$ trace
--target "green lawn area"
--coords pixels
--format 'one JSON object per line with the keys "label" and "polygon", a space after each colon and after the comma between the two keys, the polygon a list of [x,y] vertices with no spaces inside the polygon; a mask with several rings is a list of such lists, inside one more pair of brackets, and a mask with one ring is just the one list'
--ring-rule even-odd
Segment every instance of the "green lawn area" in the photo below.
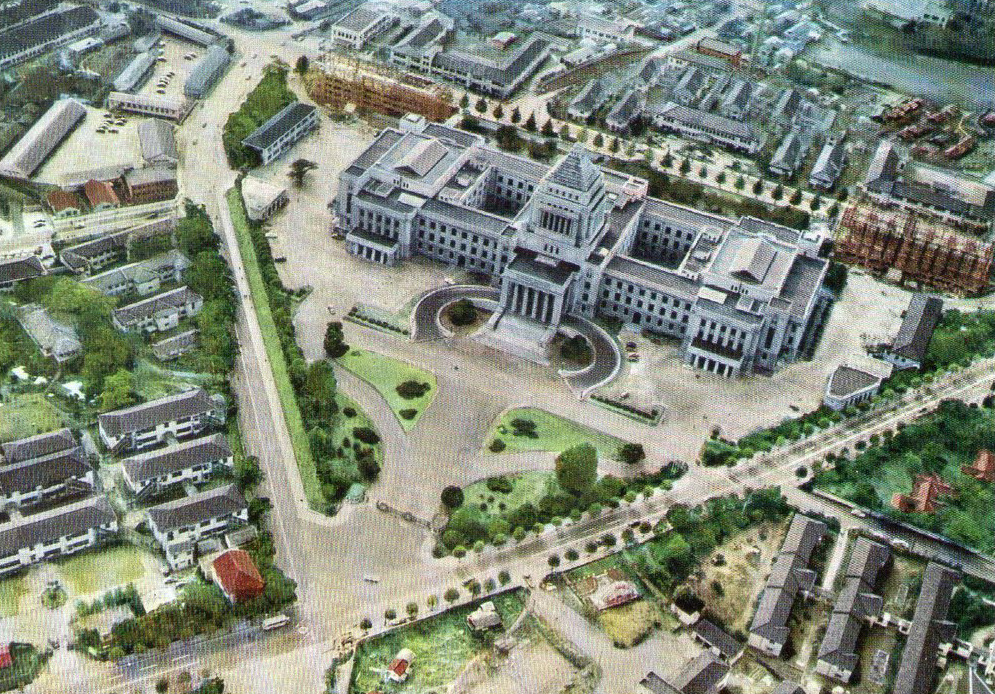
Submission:
{"label": "green lawn area", "polygon": [[280,341],[273,318],[260,266],[250,235],[249,225],[238,189],[233,187],[226,195],[243,263],[250,287],[267,354],[269,359],[292,442],[306,497],[311,507],[320,510],[324,508],[325,502],[310,446],[294,391],[289,376]]}
{"label": "green lawn area", "polygon": [[76,596],[100,592],[138,580],[146,574],[142,551],[129,545],[123,545],[77,555],[57,563],[57,568]]}
{"label": "green lawn area", "polygon": [[19,611],[19,604],[21,597],[29,591],[24,577],[13,577],[0,581],[0,618],[4,618],[16,615]]}
{"label": "green lawn area", "polygon": [[[335,395],[339,414],[335,417],[332,429],[332,435],[339,446],[343,438],[353,438],[353,428],[369,428],[376,431],[376,427],[365,413],[354,400],[338,390]],[[372,446],[377,462],[382,464],[383,454],[381,444]],[[345,414],[346,407],[350,409],[356,413],[350,417]]]}
{"label": "green lawn area", "polygon": [[532,471],[503,477],[513,485],[511,491],[506,493],[489,489],[485,480],[474,483],[464,489],[464,508],[473,509],[475,517],[486,526],[496,518],[507,517],[526,503],[539,507],[540,501],[551,492],[558,492],[560,488],[556,481],[555,473],[551,471]]}
{"label": "green lawn area", "polygon": [[[437,390],[437,382],[434,374],[405,362],[369,350],[351,349],[348,353],[336,360],[338,364],[373,386],[384,398],[406,433],[414,427],[434,398]],[[414,381],[428,386],[420,396],[408,398],[402,397],[397,390],[398,385],[409,381]]]}
{"label": "green lawn area", "polygon": [[0,672],[0,691],[7,691],[24,687],[35,679],[47,658],[32,645],[23,643],[10,643],[12,661],[12,665]]}
{"label": "green lawn area", "polygon": [[[399,629],[361,644],[356,653],[356,659],[349,691],[354,694],[364,694],[375,691],[391,694],[397,692],[419,692],[440,691],[455,678],[467,662],[486,647],[486,641],[472,633],[466,623],[466,616],[476,609],[476,603],[454,609],[439,615]],[[385,672],[393,657],[403,648],[409,648],[415,655],[409,678],[402,685],[385,682]],[[506,627],[511,625],[523,608],[522,596],[516,590],[491,598]]]}
{"label": "green lawn area", "polygon": [[8,441],[26,437],[54,430],[64,425],[65,421],[63,414],[55,407],[43,393],[31,393],[14,396],[13,401],[5,403],[0,408],[0,441]]}
{"label": "green lawn area", "polygon": [[[515,408],[507,411],[496,420],[489,433],[485,445],[489,445],[495,438],[504,441],[506,452],[540,451],[561,452],[575,445],[587,442],[594,446],[601,457],[616,458],[619,447],[626,442],[619,438],[596,430],[537,408]],[[516,434],[511,422],[516,419],[530,420],[535,423],[535,437]]]}

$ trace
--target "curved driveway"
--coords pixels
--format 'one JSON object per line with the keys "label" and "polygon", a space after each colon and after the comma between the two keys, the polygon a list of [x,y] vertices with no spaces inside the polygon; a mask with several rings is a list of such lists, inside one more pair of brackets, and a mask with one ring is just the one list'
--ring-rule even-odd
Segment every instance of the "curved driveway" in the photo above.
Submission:
{"label": "curved driveway", "polygon": [[595,324],[585,319],[573,316],[566,316],[563,321],[563,325],[573,329],[585,337],[591,346],[593,359],[592,363],[585,368],[575,371],[560,370],[561,374],[569,386],[579,397],[584,398],[593,390],[611,381],[620,372],[622,356],[617,343],[607,332]]}
{"label": "curved driveway", "polygon": [[439,315],[443,308],[452,303],[461,299],[468,299],[474,302],[481,301],[491,301],[496,302],[500,296],[500,290],[496,288],[478,285],[454,285],[443,287],[426,292],[418,301],[413,310],[411,320],[411,339],[417,341],[423,341],[440,339],[449,336],[439,321]]}

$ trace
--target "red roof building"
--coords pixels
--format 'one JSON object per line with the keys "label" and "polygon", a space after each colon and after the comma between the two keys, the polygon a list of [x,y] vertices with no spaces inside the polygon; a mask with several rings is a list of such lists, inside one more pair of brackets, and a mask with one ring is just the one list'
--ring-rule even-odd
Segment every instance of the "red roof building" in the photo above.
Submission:
{"label": "red roof building", "polygon": [[953,493],[952,487],[936,474],[923,474],[917,476],[914,482],[913,489],[910,494],[895,494],[892,499],[892,506],[905,513],[922,513],[931,514],[936,512],[937,499],[942,495],[949,495]]}
{"label": "red roof building", "polygon": [[101,207],[116,207],[120,205],[120,200],[115,192],[111,183],[105,181],[89,180],[84,186],[84,194],[92,209],[97,209]]}
{"label": "red roof building", "polygon": [[73,193],[62,190],[54,190],[46,196],[46,201],[53,214],[57,215],[64,213],[81,212],[82,206],[77,196]]}
{"label": "red roof building", "polygon": [[995,482],[995,454],[988,450],[982,449],[978,454],[972,465],[961,467],[963,473],[983,482]]}
{"label": "red roof building", "polygon": [[212,569],[215,581],[232,603],[244,602],[261,594],[265,584],[252,558],[246,551],[239,549],[233,549],[225,552],[216,558],[212,564]]}

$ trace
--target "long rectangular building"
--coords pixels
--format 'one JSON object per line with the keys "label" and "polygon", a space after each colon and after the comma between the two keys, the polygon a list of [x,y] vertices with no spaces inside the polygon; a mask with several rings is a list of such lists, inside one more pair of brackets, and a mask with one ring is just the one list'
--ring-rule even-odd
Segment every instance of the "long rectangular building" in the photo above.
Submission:
{"label": "long rectangular building", "polygon": [[86,115],[86,108],[76,99],[67,98],[55,102],[46,112],[22,137],[0,161],[0,174],[20,179],[27,179]]}
{"label": "long rectangular building", "polygon": [[335,208],[350,254],[391,266],[417,254],[494,278],[501,286],[500,306],[492,327],[500,329],[505,316],[531,322],[540,332],[555,333],[565,316],[612,318],[680,341],[684,362],[726,376],[773,371],[811,349],[833,295],[822,286],[829,262],[818,256],[824,237],[751,218],[734,220],[647,197],[647,181],[597,167],[579,146],[552,167],[490,148],[481,136],[412,117],[404,117],[398,129],[388,128],[341,174]]}
{"label": "long rectangular building", "polygon": [[226,532],[235,526],[247,524],[248,518],[248,504],[238,488],[233,484],[201,492],[149,508],[147,512],[151,531],[164,550],[171,569],[181,569],[190,566],[193,562],[194,542]]}
{"label": "long rectangular building", "polygon": [[101,440],[106,447],[114,452],[143,450],[163,443],[168,435],[181,440],[197,435],[216,422],[221,423],[225,417],[223,404],[215,400],[204,389],[196,388],[173,395],[167,396],[141,404],[98,415],[98,430]]}
{"label": "long rectangular building", "polygon": [[122,92],[111,92],[107,99],[107,107],[111,110],[117,110],[173,120],[178,122],[183,120],[188,112],[189,106],[184,99],[148,94],[130,94]]}
{"label": "long rectangular building", "polygon": [[75,6],[53,12],[45,12],[0,32],[0,70],[5,70],[17,64],[51,51],[98,32],[101,27],[100,16],[89,6]]}
{"label": "long rectangular building", "polygon": [[231,467],[234,461],[232,451],[224,435],[219,433],[178,443],[159,449],[129,457],[123,461],[123,476],[129,488],[139,496],[177,484],[190,482],[202,483],[219,467]]}
{"label": "long rectangular building", "polygon": [[896,676],[893,690],[894,694],[927,694],[934,689],[939,646],[952,639],[956,631],[956,625],[947,619],[951,598],[960,576],[956,571],[931,561],[923,572],[922,585]]}
{"label": "long rectangular building", "polygon": [[302,138],[318,127],[318,111],[315,106],[296,101],[283,108],[242,141],[243,145],[258,153],[261,163],[265,165],[280,157]]}

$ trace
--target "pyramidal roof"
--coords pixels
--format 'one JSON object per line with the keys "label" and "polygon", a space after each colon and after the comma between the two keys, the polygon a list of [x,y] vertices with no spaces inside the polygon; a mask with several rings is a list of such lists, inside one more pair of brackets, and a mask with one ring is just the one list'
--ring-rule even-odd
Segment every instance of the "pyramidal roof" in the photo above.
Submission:
{"label": "pyramidal roof", "polygon": [[559,185],[580,191],[586,191],[602,175],[591,160],[587,151],[579,144],[575,144],[571,150],[554,168],[551,173],[551,180]]}

